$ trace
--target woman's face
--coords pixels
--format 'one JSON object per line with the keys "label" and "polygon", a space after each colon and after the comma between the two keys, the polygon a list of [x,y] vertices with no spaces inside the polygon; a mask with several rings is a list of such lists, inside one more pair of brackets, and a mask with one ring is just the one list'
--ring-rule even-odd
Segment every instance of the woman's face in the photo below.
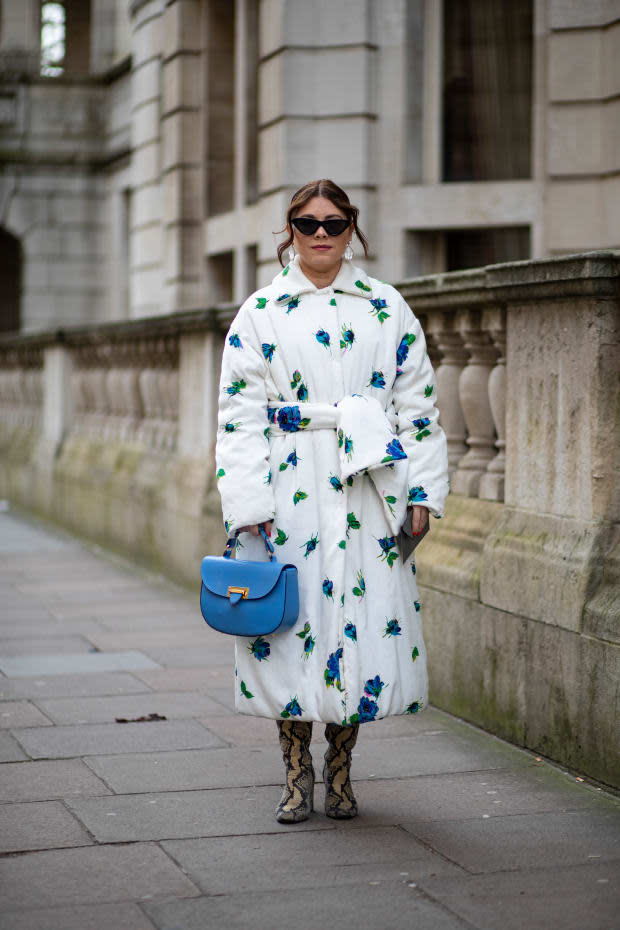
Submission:
{"label": "woman's face", "polygon": [[[326,272],[339,265],[345,250],[352,238],[353,228],[352,224],[338,236],[329,236],[321,226],[312,235],[303,235],[296,228],[292,227],[294,236],[293,241],[294,246],[300,257],[300,263],[309,269],[316,271]],[[327,198],[317,196],[308,201],[295,215],[295,217],[307,217],[319,220],[325,220],[333,218],[346,218],[346,214],[337,207]],[[289,232],[291,227],[286,227]]]}

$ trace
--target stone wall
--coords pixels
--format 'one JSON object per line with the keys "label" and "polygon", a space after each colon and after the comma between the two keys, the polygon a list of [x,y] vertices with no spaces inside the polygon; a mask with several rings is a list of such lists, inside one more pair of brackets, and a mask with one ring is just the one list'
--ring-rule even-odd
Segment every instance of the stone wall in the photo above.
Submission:
{"label": "stone wall", "polygon": [[[452,486],[445,514],[421,545],[417,562],[434,704],[611,785],[620,786],[618,739],[620,686],[619,289],[620,254],[600,252],[405,281],[398,286],[422,321],[437,374],[441,421],[448,439]],[[200,557],[223,550],[224,540],[213,457],[220,354],[233,305],[207,310],[0,340],[0,494],[15,503],[140,560],[196,588]]]}

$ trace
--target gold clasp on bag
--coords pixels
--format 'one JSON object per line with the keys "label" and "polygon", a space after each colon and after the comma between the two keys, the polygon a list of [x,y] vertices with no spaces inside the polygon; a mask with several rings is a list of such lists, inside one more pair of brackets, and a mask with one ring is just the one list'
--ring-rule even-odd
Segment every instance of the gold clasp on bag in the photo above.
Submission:
{"label": "gold clasp on bag", "polygon": [[227,591],[227,597],[229,597],[231,593],[240,593],[243,599],[247,599],[249,590],[249,587],[238,586],[230,585]]}

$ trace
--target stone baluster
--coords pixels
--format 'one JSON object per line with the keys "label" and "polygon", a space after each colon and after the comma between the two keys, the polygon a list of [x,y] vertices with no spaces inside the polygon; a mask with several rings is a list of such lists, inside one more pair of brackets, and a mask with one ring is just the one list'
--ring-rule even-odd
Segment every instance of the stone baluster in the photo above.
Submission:
{"label": "stone baluster", "polygon": [[43,399],[43,375],[42,368],[28,368],[26,378],[26,393],[29,411],[29,426],[36,426],[40,423],[41,419]]}
{"label": "stone baluster", "polygon": [[94,435],[100,438],[104,438],[108,435],[109,429],[108,419],[109,411],[109,406],[106,387],[106,370],[102,365],[100,360],[97,360],[97,367],[88,373],[88,381],[90,389],[91,411],[91,428]]}
{"label": "stone baluster", "polygon": [[482,328],[481,312],[477,310],[459,310],[457,314],[457,326],[469,355],[469,359],[459,378],[459,397],[468,432],[467,443],[469,449],[459,461],[451,483],[451,491],[471,497],[478,496],[480,480],[485,473],[487,466],[495,454],[495,427],[489,399],[488,382],[498,353],[492,342],[489,333]]}
{"label": "stone baluster", "polygon": [[125,438],[132,440],[136,438],[140,423],[143,415],[143,411],[139,385],[139,372],[136,366],[132,364],[124,368],[122,372],[122,389],[125,407],[127,414]]}
{"label": "stone baluster", "polygon": [[[84,372],[75,366],[71,377],[72,387],[72,393],[74,400],[74,419],[75,427],[79,430],[83,430],[86,411],[86,399],[84,385]],[[80,355],[76,353],[76,361]]]}
{"label": "stone baluster", "polygon": [[179,343],[177,337],[171,337],[166,340],[165,348],[166,358],[165,376],[163,380],[163,392],[165,425],[166,437],[166,448],[171,451],[177,448],[179,413]]}
{"label": "stone baluster", "polygon": [[[9,399],[10,395],[9,391],[10,381],[10,372],[5,369],[0,371],[0,408],[2,421],[9,423],[9,410],[10,406]],[[1,360],[4,364],[4,359]]]}
{"label": "stone baluster", "polygon": [[73,389],[75,401],[75,421],[77,429],[87,435],[91,434],[93,427],[92,419],[94,407],[94,391],[91,382],[91,377],[95,364],[95,360],[89,347],[80,347],[75,350],[74,357]]}
{"label": "stone baluster", "polygon": [[8,367],[11,363],[8,358],[5,363],[7,366],[2,374],[2,382],[0,388],[0,392],[3,414],[3,419],[11,428],[14,424],[14,412],[15,408],[14,395],[14,370]]}
{"label": "stone baluster", "polygon": [[166,431],[166,448],[172,451],[176,449],[178,433],[179,389],[179,373],[178,368],[171,368],[165,371],[164,386],[163,393],[165,405]]}
{"label": "stone baluster", "polygon": [[24,425],[31,426],[35,404],[35,397],[33,373],[32,369],[27,368],[23,370],[21,382],[22,388],[22,395],[21,402],[24,413]]}
{"label": "stone baluster", "polygon": [[466,427],[459,395],[459,379],[467,360],[467,353],[464,348],[462,336],[455,325],[455,313],[447,311],[431,311],[427,316],[426,331],[427,337],[431,337],[438,350],[440,361],[435,371],[437,382],[437,396],[441,425],[446,435],[448,451],[449,474],[452,475],[458,463],[468,449],[465,444]]}
{"label": "stone baluster", "polygon": [[506,375],[505,357],[506,349],[506,309],[499,307],[485,310],[482,316],[482,327],[490,336],[499,354],[495,366],[490,374],[488,387],[489,401],[497,435],[496,446],[498,451],[494,458],[489,462],[486,472],[480,480],[479,497],[490,500],[504,501],[505,453]]}
{"label": "stone baluster", "polygon": [[107,436],[113,436],[119,439],[123,438],[126,427],[126,417],[127,413],[125,405],[123,389],[122,390],[123,369],[113,364],[111,368],[105,373],[105,387],[109,405],[110,422],[107,428]]}
{"label": "stone baluster", "polygon": [[23,413],[22,406],[23,394],[22,385],[23,373],[20,368],[16,368],[10,372],[10,376],[8,380],[8,394],[11,413],[11,425],[16,426],[20,424],[20,417]]}
{"label": "stone baluster", "polygon": [[[141,402],[144,414],[138,433],[138,438],[146,445],[157,447],[161,414],[163,405],[160,393],[159,370],[155,365],[152,357],[148,364],[141,369],[138,380]],[[144,354],[147,347],[143,347]]]}

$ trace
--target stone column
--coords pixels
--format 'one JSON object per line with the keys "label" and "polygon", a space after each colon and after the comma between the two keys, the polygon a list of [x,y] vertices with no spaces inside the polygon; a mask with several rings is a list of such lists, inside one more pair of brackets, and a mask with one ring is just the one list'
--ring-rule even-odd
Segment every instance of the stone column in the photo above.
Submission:
{"label": "stone column", "polygon": [[504,501],[505,451],[506,373],[505,361],[506,343],[506,308],[493,308],[483,311],[482,328],[490,335],[499,355],[489,377],[489,401],[497,435],[496,446],[498,451],[494,458],[489,462],[486,472],[480,480],[479,497],[490,500]]}
{"label": "stone column", "polygon": [[438,406],[440,410],[440,421],[447,438],[449,470],[450,477],[467,450],[465,443],[466,427],[459,392],[459,379],[467,361],[467,353],[464,347],[463,339],[455,324],[456,318],[454,312],[430,311],[427,317],[426,332],[431,336],[441,355],[441,361],[436,370]]}
{"label": "stone column", "polygon": [[139,317],[162,313],[165,308],[163,298],[163,254],[160,132],[162,29],[161,0],[133,0],[130,6],[132,21],[131,130],[132,164],[132,191],[130,225],[130,251],[132,266],[130,270],[130,316]]}
{"label": "stone column", "polygon": [[494,366],[497,353],[487,332],[482,329],[480,310],[462,310],[457,313],[457,326],[470,357],[459,378],[459,396],[468,433],[467,443],[469,450],[459,461],[451,486],[452,491],[471,497],[478,496],[480,480],[495,452],[495,430],[488,390],[489,375]]}
{"label": "stone column", "polygon": [[203,215],[203,123],[202,112],[203,90],[202,25],[203,7],[201,0],[168,0],[163,15],[163,102],[161,122],[162,146],[162,179],[164,198],[163,232],[164,242],[164,273],[165,277],[164,308],[166,312],[199,308],[204,304],[202,219]]}
{"label": "stone column", "polygon": [[[247,118],[248,104],[246,91],[248,67],[251,63],[247,60],[247,12],[248,0],[234,0],[235,9],[234,60],[235,64],[234,85],[234,208],[240,216],[247,200],[247,165],[248,131]],[[234,253],[233,264],[233,300],[243,301],[249,292],[245,242],[242,238]]]}

